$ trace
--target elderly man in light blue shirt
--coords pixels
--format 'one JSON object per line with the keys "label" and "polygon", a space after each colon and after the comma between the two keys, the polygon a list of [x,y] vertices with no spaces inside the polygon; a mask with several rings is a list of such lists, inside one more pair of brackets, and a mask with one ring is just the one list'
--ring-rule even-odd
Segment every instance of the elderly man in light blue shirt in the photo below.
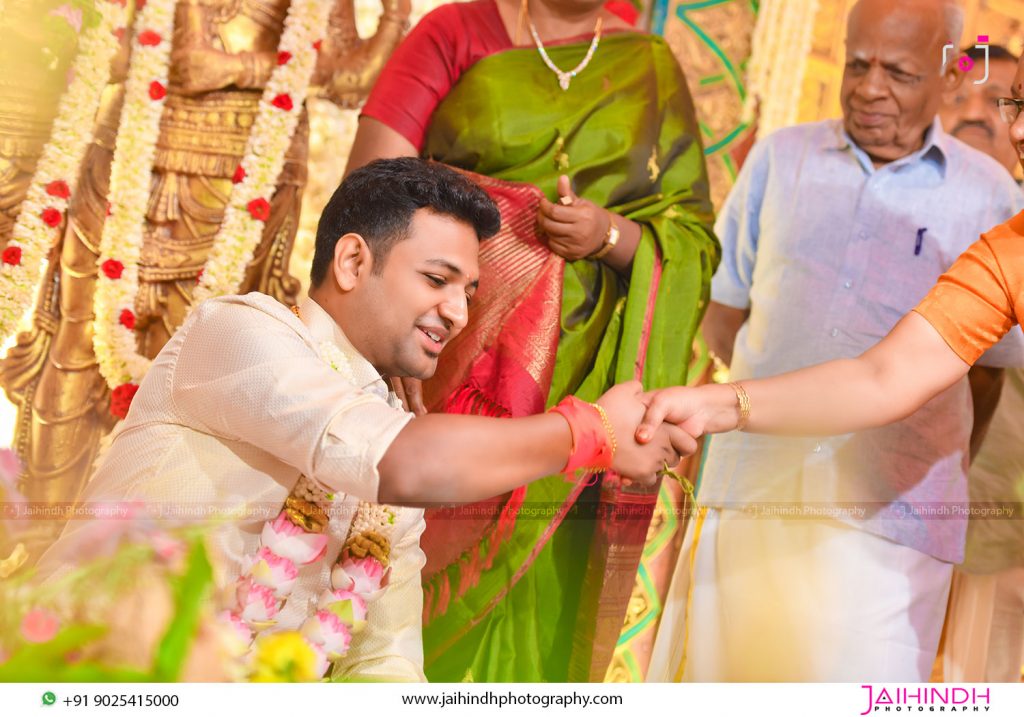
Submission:
{"label": "elderly man in light blue shirt", "polygon": [[[672,649],[656,646],[652,679],[678,677],[701,681],[922,681],[928,678],[940,635],[953,564],[963,560],[972,397],[966,378],[902,422],[885,428],[828,439],[785,439],[736,433],[713,437],[697,501],[711,510],[691,522],[671,598],[689,607],[682,636],[677,632]],[[730,359],[733,379],[767,376],[836,358],[857,356],[881,339],[981,232],[1020,211],[1024,197],[997,162],[946,134],[935,117],[941,89],[957,79],[941,69],[941,47],[946,37],[958,38],[962,16],[944,0],[863,0],[851,11],[842,94],[844,119],[789,127],[761,140],[751,152],[715,228],[724,249],[704,327],[710,347]],[[1019,329],[978,363],[997,367],[1024,363]]]}

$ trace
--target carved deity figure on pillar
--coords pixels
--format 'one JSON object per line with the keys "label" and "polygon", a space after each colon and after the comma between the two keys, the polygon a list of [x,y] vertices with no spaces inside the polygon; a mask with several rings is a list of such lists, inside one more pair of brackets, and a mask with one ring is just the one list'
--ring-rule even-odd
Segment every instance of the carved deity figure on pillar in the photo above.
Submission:
{"label": "carved deity figure on pillar", "polygon": [[[223,217],[232,187],[232,178],[243,157],[263,89],[278,62],[278,46],[291,0],[178,0],[166,100],[162,115],[143,232],[134,327],[139,353],[153,359],[189,312],[193,291]],[[0,384],[19,409],[14,444],[26,467],[21,483],[28,501],[47,503],[74,501],[83,487],[103,436],[117,423],[110,411],[110,392],[99,370],[92,343],[98,250],[105,219],[111,163],[119,132],[132,132],[132,127],[119,127],[131,43],[125,34],[97,115],[95,134],[69,207],[63,239],[51,256],[28,332],[22,333],[0,366]],[[310,90],[352,107],[364,98],[387,56],[402,37],[410,10],[409,0],[387,0],[377,33],[364,41],[355,31],[354,0],[323,0],[334,3]],[[303,111],[270,204],[270,215],[239,292],[262,291],[293,305],[300,283],[287,272],[306,176],[308,121]],[[60,526],[47,522],[26,539],[34,553],[46,546]]]}
{"label": "carved deity figure on pillar", "polygon": [[48,139],[60,96],[64,87],[68,63],[74,45],[75,21],[81,29],[81,11],[72,10],[68,21],[53,8],[56,3],[37,0],[3,0],[0,4],[0,25],[3,29],[3,40],[0,44],[0,129],[0,250],[7,245],[21,203],[24,199],[38,159]]}

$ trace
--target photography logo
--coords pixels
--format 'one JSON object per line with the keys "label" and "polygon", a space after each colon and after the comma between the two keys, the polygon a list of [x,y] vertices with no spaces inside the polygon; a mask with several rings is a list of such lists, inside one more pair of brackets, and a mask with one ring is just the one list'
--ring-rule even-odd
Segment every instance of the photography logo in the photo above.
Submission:
{"label": "photography logo", "polygon": [[[983,84],[989,79],[989,40],[988,35],[978,35],[975,48],[984,50],[984,76],[979,80],[975,80],[973,84]],[[965,54],[962,54],[957,61],[957,67],[965,74],[974,68],[974,60]],[[951,41],[943,46],[942,65],[943,72],[945,72],[950,54],[950,49],[955,53],[956,47]]]}
{"label": "photography logo", "polygon": [[896,715],[921,712],[945,714],[960,714],[968,712],[982,714],[989,712],[991,708],[990,688],[981,689],[973,687],[940,687],[920,686],[912,688],[869,684],[862,684],[862,706],[866,702],[866,706],[858,715]]}

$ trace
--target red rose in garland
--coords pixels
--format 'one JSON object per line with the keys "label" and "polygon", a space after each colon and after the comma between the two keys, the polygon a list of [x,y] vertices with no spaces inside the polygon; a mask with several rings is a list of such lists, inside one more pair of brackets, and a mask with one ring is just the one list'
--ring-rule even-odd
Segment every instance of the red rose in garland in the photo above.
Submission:
{"label": "red rose in garland", "polygon": [[291,111],[293,108],[293,102],[290,96],[285,92],[274,97],[272,101],[272,105],[285,111]]}
{"label": "red rose in garland", "polygon": [[129,330],[134,330],[136,319],[134,313],[129,309],[123,309],[119,317],[119,323]]}
{"label": "red rose in garland", "polygon": [[115,259],[108,259],[102,263],[101,268],[105,276],[113,280],[119,279],[123,273],[124,267],[123,263]]}
{"label": "red rose in garland", "polygon": [[157,46],[161,41],[161,36],[156,32],[152,30],[145,30],[139,34],[138,38],[139,44],[145,46]]}
{"label": "red rose in garland", "polygon": [[58,210],[52,207],[48,207],[41,212],[41,217],[44,223],[51,227],[56,227],[62,222],[62,213]]}
{"label": "red rose in garland", "polygon": [[120,419],[126,418],[129,408],[134,397],[139,388],[137,384],[127,383],[114,388],[111,394],[110,410],[111,414]]}
{"label": "red rose in garland", "polygon": [[7,246],[2,253],[2,263],[14,266],[21,264],[22,248],[19,246]]}
{"label": "red rose in garland", "polygon": [[70,189],[66,182],[62,180],[56,180],[46,185],[46,191],[48,195],[64,199],[68,199],[70,196]]}
{"label": "red rose in garland", "polygon": [[248,202],[247,208],[253,219],[266,222],[270,215],[270,206],[268,201],[261,197]]}

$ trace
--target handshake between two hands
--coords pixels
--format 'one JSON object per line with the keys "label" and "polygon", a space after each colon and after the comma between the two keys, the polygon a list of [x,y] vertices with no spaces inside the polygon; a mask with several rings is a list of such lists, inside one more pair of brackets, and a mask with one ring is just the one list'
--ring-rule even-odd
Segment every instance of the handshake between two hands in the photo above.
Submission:
{"label": "handshake between two hands", "polygon": [[[705,433],[708,426],[710,408],[701,389],[677,387],[645,392],[640,382],[633,381],[613,386],[596,401],[605,411],[612,426],[617,445],[612,469],[627,481],[646,486],[654,485],[666,466],[673,468],[681,458],[691,455],[697,451],[697,439]],[[404,378],[393,381],[396,393],[409,410],[418,415],[427,414],[423,401],[421,383],[416,379]]]}
{"label": "handshake between two hands", "polygon": [[616,437],[617,447],[612,467],[617,473],[628,481],[646,486],[653,485],[661,472],[676,465],[681,458],[694,454],[698,448],[697,440],[704,432],[706,422],[703,418],[697,391],[686,387],[676,387],[655,391],[645,392],[638,380],[613,386],[596,401],[606,412]]}

